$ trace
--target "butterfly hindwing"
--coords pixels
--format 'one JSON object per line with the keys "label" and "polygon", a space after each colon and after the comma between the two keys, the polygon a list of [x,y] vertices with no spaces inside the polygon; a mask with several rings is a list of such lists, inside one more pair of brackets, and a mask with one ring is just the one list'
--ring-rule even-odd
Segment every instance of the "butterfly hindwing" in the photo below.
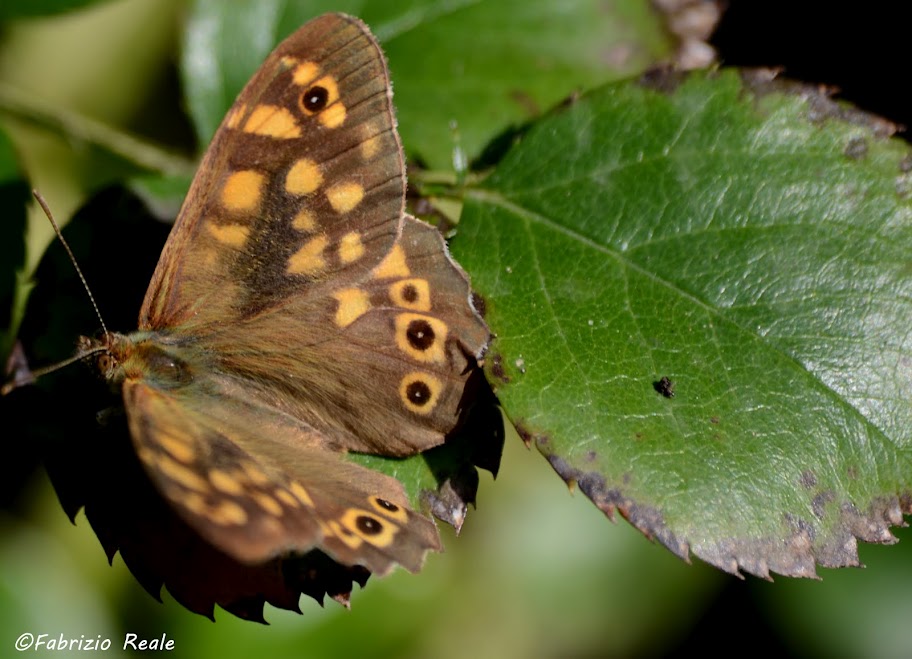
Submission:
{"label": "butterfly hindwing", "polygon": [[318,440],[308,443],[309,429],[277,421],[273,414],[241,403],[227,410],[221,399],[200,393],[190,400],[161,391],[140,382],[126,382],[124,392],[130,430],[139,457],[155,484],[181,515],[211,543],[240,562],[257,563],[279,556],[319,549],[345,565],[362,565],[378,575],[386,574],[395,563],[417,572],[427,551],[440,548],[435,525],[411,509],[401,485],[395,479],[344,461],[341,455],[320,449]]}

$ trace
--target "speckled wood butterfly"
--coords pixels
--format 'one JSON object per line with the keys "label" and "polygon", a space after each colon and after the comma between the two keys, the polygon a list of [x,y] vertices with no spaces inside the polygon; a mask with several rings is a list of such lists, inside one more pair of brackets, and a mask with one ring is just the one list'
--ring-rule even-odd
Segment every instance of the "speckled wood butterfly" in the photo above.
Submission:
{"label": "speckled wood butterfly", "polygon": [[472,305],[467,277],[451,259],[438,230],[404,213],[406,180],[385,58],[366,26],[355,18],[333,13],[307,23],[277,47],[238,96],[209,147],[166,244],[141,307],[138,332],[80,339],[80,355],[94,355],[100,371],[122,394],[135,452],[157,489],[187,523],[216,548],[244,564],[318,548],[342,565],[359,565],[381,575],[397,563],[415,572],[429,550],[440,549],[435,523],[412,508],[399,481],[344,460],[345,451],[404,457],[440,444],[461,419],[467,382],[486,348],[490,333]]}

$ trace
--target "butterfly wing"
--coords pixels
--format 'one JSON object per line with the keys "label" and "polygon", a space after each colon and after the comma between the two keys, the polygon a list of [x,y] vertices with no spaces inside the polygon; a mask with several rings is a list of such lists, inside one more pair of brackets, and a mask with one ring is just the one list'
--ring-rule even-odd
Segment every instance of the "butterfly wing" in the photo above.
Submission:
{"label": "butterfly wing", "polygon": [[191,391],[172,392],[160,390],[140,380],[126,380],[123,390],[130,429],[138,457],[158,488],[192,527],[214,546],[242,563],[260,563],[274,557],[319,549],[343,565],[362,565],[375,574],[385,575],[396,563],[417,572],[427,551],[441,548],[435,524],[412,510],[401,485],[393,478],[344,461],[341,455],[320,449],[320,437],[307,426],[232,396],[231,390],[215,382],[197,382]]}
{"label": "butterfly wing", "polygon": [[206,338],[227,372],[244,375],[250,393],[321,430],[331,447],[389,455],[407,455],[441,443],[463,413],[463,397],[470,394],[469,378],[480,375],[475,362],[489,335],[470,303],[468,282],[446,253],[442,237],[435,228],[407,216],[401,234],[387,258],[363,277],[340,282],[328,297],[303,296],[245,321],[240,332],[251,341],[239,342],[229,327]]}
{"label": "butterfly wing", "polygon": [[404,456],[440,444],[461,418],[465,390],[490,334],[471,304],[468,279],[450,257],[437,231],[404,214],[404,166],[391,103],[389,77],[381,50],[363,23],[336,13],[311,21],[279,46],[245,88],[215,136],[162,255],[141,311],[140,328],[175,334],[219,358],[209,366],[246,379],[249,394],[301,420],[325,436],[327,446]]}
{"label": "butterfly wing", "polygon": [[328,14],[308,22],[275,49],[237,98],[214,137],[188,193],[148,289],[140,315],[140,329],[180,328],[185,332],[203,331],[235,319],[249,317],[302,293],[318,296],[329,283],[370,269],[384,257],[398,236],[405,195],[404,163],[394,121],[388,70],[378,45],[360,20],[339,14]]}

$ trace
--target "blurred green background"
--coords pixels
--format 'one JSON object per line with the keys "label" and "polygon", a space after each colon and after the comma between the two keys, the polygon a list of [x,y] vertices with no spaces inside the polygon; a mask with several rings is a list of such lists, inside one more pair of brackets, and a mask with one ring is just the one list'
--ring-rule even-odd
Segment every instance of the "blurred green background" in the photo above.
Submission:
{"label": "blurred green background", "polygon": [[[109,568],[97,539],[82,515],[72,527],[60,507],[32,446],[22,446],[14,423],[3,428],[2,507],[0,514],[0,657],[15,655],[14,641],[22,633],[111,638],[113,647],[105,656],[118,656],[126,632],[154,639],[164,633],[175,640],[177,656],[248,656],[543,657],[643,656],[733,649],[732,638],[758,652],[806,656],[912,656],[912,560],[912,532],[900,528],[898,547],[861,546],[865,570],[821,571],[822,581],[736,579],[700,564],[688,565],[646,540],[625,523],[611,524],[582,495],[570,495],[545,461],[510,435],[497,481],[482,471],[478,502],[459,537],[442,528],[446,553],[430,556],[423,572],[416,576],[400,571],[353,593],[351,612],[328,601],[325,609],[302,599],[303,615],[267,609],[268,627],[242,621],[218,610],[216,625],[183,609],[164,593],[162,606],[144,592],[117,557]],[[0,18],[0,101],[21,114],[14,91],[50,104],[38,125],[13,119],[14,143],[33,184],[41,187],[61,217],[69,217],[91,193],[123,175],[124,165],[66,134],[47,117],[66,122],[68,110],[135,133],[178,154],[156,168],[178,174],[197,152],[192,124],[183,111],[178,62],[187,17],[202,4],[164,0],[124,0],[96,3],[72,13],[30,16],[42,3],[2,0]],[[21,240],[25,220],[11,199],[21,199],[22,186],[0,187],[4,208],[2,275],[8,283],[21,258],[31,272],[50,238],[44,221],[32,216],[25,252],[10,245]],[[441,162],[439,134],[453,140],[449,126],[437,126],[438,139],[422,138],[428,129],[413,130],[415,143],[430,150],[424,161]],[[367,3],[326,4],[306,3],[314,15],[329,9],[378,11]],[[407,150],[410,132],[403,124],[422,118],[420,104],[399,108]],[[119,299],[107,306],[125,305],[125,316],[135,318],[137,303]],[[672,49],[669,43],[655,45],[654,59]],[[70,338],[93,327],[67,325]],[[446,3],[408,3],[443,11]],[[137,149],[153,158],[169,152]],[[282,3],[261,3],[267,12]],[[63,310],[53,323],[68,322]],[[431,126],[441,122],[429,111]],[[534,28],[534,14],[523,17]],[[390,54],[395,82],[397,63]],[[70,351],[65,340],[56,349]],[[123,235],[125,253],[131,236]]]}

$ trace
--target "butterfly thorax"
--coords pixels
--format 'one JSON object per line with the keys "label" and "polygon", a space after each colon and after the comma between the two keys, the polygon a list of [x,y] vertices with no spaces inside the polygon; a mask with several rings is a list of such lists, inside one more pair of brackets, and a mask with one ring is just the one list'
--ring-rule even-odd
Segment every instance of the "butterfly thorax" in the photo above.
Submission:
{"label": "butterfly thorax", "polygon": [[125,379],[143,379],[162,389],[168,389],[188,385],[193,379],[191,367],[179,354],[180,347],[169,345],[156,333],[140,331],[128,335],[111,332],[99,339],[86,337],[79,337],[79,349],[84,352],[97,352],[95,366],[98,372],[113,388],[119,389]]}

